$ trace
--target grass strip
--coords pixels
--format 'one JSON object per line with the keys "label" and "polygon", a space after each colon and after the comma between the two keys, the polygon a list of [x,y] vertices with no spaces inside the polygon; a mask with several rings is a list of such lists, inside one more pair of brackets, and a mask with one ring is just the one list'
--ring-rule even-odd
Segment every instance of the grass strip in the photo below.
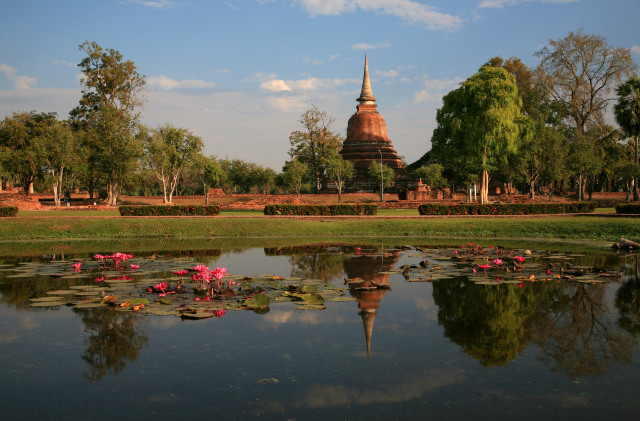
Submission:
{"label": "grass strip", "polygon": [[434,238],[442,237],[455,238],[538,238],[583,239],[614,241],[621,237],[640,242],[640,218],[606,218],[594,216],[575,217],[497,218],[485,217],[461,218],[449,217],[445,218],[383,219],[367,217],[348,219],[299,219],[275,217],[271,218],[222,218],[174,217],[152,218],[93,218],[62,216],[37,217],[18,217],[0,219],[0,238],[8,240],[62,239],[202,238],[245,237],[307,237],[311,238],[356,236],[361,237],[411,237]]}

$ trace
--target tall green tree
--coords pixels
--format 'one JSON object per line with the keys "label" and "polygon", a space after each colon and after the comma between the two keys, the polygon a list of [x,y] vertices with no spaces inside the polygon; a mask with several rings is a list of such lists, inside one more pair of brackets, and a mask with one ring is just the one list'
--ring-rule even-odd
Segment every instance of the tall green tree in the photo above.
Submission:
{"label": "tall green tree", "polygon": [[327,167],[327,177],[334,182],[338,190],[338,202],[341,203],[342,191],[346,181],[352,178],[355,174],[355,167],[351,161],[344,160],[340,154],[336,152],[331,154],[325,159]]}
{"label": "tall green tree", "polygon": [[326,158],[332,154],[340,151],[343,140],[342,136],[331,131],[331,126],[334,121],[333,117],[313,106],[313,108],[307,111],[300,117],[299,122],[303,125],[303,130],[295,131],[291,133],[289,138],[291,146],[289,154],[292,159],[297,158],[310,168],[315,185],[314,188],[316,194],[322,189],[327,169]]}
{"label": "tall green tree", "polygon": [[52,188],[54,195],[54,202],[56,206],[60,206],[63,192],[64,179],[70,169],[79,164],[83,158],[83,152],[78,138],[73,131],[68,122],[55,121],[44,129],[35,144],[38,156],[46,166],[46,169],[50,174],[52,181]]}
{"label": "tall green tree", "polygon": [[[625,48],[616,48],[609,45],[603,36],[571,31],[564,39],[549,40],[549,44],[534,54],[541,60],[536,72],[538,80],[553,100],[565,110],[568,122],[572,125],[575,139],[571,139],[573,150],[581,155],[568,158],[573,163],[584,159],[590,152],[577,149],[581,147],[589,147],[590,142],[582,138],[591,127],[604,126],[604,112],[609,103],[610,92],[616,85],[636,71],[637,66],[632,60],[630,50]],[[576,198],[582,201],[586,179],[582,174],[578,172]]]}
{"label": "tall green tree", "polygon": [[113,49],[104,49],[94,42],[87,41],[78,47],[87,55],[78,65],[83,75],[81,79],[82,96],[77,107],[70,112],[76,127],[86,131],[86,146],[92,152],[87,164],[92,167],[89,172],[100,171],[105,174],[107,190],[107,204],[116,206],[122,181],[134,167],[142,152],[140,140],[139,109],[144,104],[144,93],[145,77],[137,72],[135,64],[129,60],[125,61],[121,53]]}
{"label": "tall green tree", "polygon": [[394,169],[386,165],[372,161],[367,170],[369,178],[375,181],[376,185],[380,187],[380,201],[382,202],[384,199],[384,187],[389,187],[393,185],[395,178],[395,173]]}
{"label": "tall green tree", "polygon": [[[632,139],[634,147],[634,163],[638,166],[638,146],[640,134],[640,80],[637,76],[633,76],[625,82],[618,86],[616,90],[618,101],[615,107],[615,116],[618,124],[626,135]],[[640,200],[638,185],[638,179],[634,177],[633,200],[636,201]]]}
{"label": "tall green tree", "polygon": [[523,129],[529,123],[521,111],[521,103],[514,77],[502,68],[483,66],[477,73],[461,83],[459,88],[447,94],[443,99],[443,107],[436,112],[437,125],[432,137],[433,152],[440,162],[451,167],[458,167],[468,174],[472,173],[480,174],[480,203],[488,203],[488,193],[489,173],[495,169],[506,154],[517,152]]}
{"label": "tall green tree", "polygon": [[56,113],[39,113],[33,111],[29,112],[16,112],[6,117],[0,124],[0,143],[5,149],[5,162],[8,172],[12,173],[18,180],[26,196],[29,194],[30,187],[36,178],[43,177],[45,164],[42,159],[42,155],[38,153],[38,140],[50,126],[56,124],[57,120]]}
{"label": "tall green tree", "polygon": [[286,162],[283,168],[283,178],[286,186],[294,189],[299,198],[301,190],[303,184],[309,175],[310,174],[310,170],[308,166],[297,158],[295,158],[290,161]]}
{"label": "tall green tree", "polygon": [[201,138],[184,128],[178,128],[168,124],[154,130],[146,139],[145,145],[146,159],[148,166],[153,170],[155,175],[161,183],[163,188],[163,203],[172,203],[172,199],[182,170],[194,160],[204,147]]}

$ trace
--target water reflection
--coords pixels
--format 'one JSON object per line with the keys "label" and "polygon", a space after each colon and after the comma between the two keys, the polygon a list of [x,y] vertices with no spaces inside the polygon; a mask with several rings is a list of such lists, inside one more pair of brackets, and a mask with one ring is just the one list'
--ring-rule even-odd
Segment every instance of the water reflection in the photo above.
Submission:
{"label": "water reflection", "polygon": [[124,312],[99,308],[74,308],[73,312],[80,316],[84,327],[86,349],[81,358],[89,365],[89,369],[82,374],[90,381],[99,380],[108,374],[114,374],[124,370],[128,362],[133,362],[138,358],[141,348],[147,346],[149,339],[144,329],[146,319],[130,312]]}
{"label": "water reflection", "polygon": [[382,251],[380,255],[361,255],[345,260],[344,265],[344,270],[349,279],[354,279],[358,278],[362,281],[354,282],[349,282],[349,288],[350,294],[358,300],[359,314],[362,318],[365,334],[367,357],[370,359],[372,334],[373,334],[374,321],[378,314],[377,312],[380,302],[390,289],[390,284],[389,280],[390,274],[380,272],[387,272],[393,269],[402,252],[398,249],[390,252],[386,252]]}

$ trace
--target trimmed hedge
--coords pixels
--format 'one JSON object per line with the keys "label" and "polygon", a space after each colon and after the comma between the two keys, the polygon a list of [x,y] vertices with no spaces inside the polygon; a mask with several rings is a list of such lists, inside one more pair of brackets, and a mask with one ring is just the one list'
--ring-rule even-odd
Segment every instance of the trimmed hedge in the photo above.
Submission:
{"label": "trimmed hedge", "polygon": [[377,215],[378,208],[377,205],[359,205],[349,204],[327,205],[301,205],[279,204],[265,205],[264,212],[265,215],[294,215],[298,216],[311,215],[324,215],[328,216],[349,215]]}
{"label": "trimmed hedge", "polygon": [[616,213],[623,214],[640,214],[640,203],[632,203],[626,204],[620,204],[615,207],[616,211]]}
{"label": "trimmed hedge", "polygon": [[0,217],[14,217],[17,215],[18,209],[17,207],[9,206],[5,207],[0,207]]}
{"label": "trimmed hedge", "polygon": [[121,216],[213,216],[221,214],[219,206],[213,205],[206,206],[200,205],[181,205],[177,206],[157,205],[151,205],[147,206],[120,206],[119,209]]}
{"label": "trimmed hedge", "polygon": [[418,208],[420,215],[521,215],[544,214],[581,213],[593,212],[596,207],[594,203],[586,202],[577,202],[573,203],[548,203],[550,204],[536,203],[529,204],[523,203],[482,204],[472,203],[444,204],[428,203],[420,205]]}

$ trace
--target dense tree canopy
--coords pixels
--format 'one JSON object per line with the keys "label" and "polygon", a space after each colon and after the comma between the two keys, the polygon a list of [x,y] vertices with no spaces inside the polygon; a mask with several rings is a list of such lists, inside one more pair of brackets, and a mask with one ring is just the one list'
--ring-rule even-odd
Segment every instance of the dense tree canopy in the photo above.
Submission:
{"label": "dense tree canopy", "polygon": [[481,174],[481,190],[480,201],[485,204],[488,200],[488,187],[489,175],[509,153],[515,153],[528,121],[521,111],[521,103],[514,77],[503,69],[484,65],[478,73],[465,80],[459,88],[446,95],[443,99],[443,107],[437,111],[437,126],[432,136],[433,153],[443,165],[455,167],[469,174]]}

